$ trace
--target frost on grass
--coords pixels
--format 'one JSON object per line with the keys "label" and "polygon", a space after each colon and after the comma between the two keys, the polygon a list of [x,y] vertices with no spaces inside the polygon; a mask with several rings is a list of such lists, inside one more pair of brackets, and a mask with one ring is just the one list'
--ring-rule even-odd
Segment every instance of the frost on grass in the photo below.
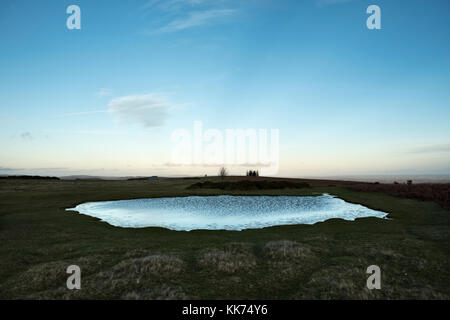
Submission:
{"label": "frost on grass", "polygon": [[222,251],[217,249],[206,252],[199,258],[199,265],[205,268],[227,273],[234,273],[240,271],[249,271],[257,265],[255,256],[253,254],[251,245],[244,243],[228,243]]}

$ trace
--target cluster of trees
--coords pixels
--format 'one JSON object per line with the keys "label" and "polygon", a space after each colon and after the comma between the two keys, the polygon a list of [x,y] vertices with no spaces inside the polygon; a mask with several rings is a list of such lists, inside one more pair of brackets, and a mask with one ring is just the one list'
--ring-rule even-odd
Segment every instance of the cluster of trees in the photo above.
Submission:
{"label": "cluster of trees", "polygon": [[259,172],[256,170],[249,170],[248,172],[247,170],[246,176],[259,176]]}
{"label": "cluster of trees", "polygon": [[[222,179],[223,180],[227,175],[228,177],[228,171],[225,167],[221,167],[219,170],[219,175]],[[259,176],[259,171],[257,170],[249,170],[246,172],[246,176],[255,176],[255,177]],[[205,176],[206,178],[206,175]]]}

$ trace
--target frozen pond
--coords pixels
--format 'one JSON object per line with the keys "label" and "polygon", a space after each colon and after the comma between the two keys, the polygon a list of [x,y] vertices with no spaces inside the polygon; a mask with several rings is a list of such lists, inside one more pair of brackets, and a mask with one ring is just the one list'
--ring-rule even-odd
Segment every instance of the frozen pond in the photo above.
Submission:
{"label": "frozen pond", "polygon": [[83,203],[75,207],[67,210],[71,210],[100,219],[114,226],[134,228],[151,227],[161,227],[173,230],[184,230],[188,231],[197,229],[220,230],[238,230],[260,228],[280,225],[303,224],[312,224],[334,218],[349,220],[365,217],[375,217],[382,218],[386,217],[387,213],[373,210],[358,204],[353,204],[329,195],[313,196],[201,196],[157,198]]}

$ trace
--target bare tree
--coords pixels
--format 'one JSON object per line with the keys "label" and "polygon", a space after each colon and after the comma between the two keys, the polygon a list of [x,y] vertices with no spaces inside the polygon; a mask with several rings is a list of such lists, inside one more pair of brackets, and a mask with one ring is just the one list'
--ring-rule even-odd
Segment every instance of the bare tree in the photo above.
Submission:
{"label": "bare tree", "polygon": [[222,179],[223,180],[225,176],[229,175],[228,174],[227,169],[225,167],[221,167],[219,171],[219,175]]}

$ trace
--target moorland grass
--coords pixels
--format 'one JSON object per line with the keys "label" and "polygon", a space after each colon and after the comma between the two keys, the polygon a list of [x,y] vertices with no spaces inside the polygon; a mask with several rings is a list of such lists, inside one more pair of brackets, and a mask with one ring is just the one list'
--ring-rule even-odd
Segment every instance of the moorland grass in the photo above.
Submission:
{"label": "moorland grass", "polygon": [[[381,193],[361,192],[347,189],[345,183],[304,181],[312,186],[303,189],[253,190],[188,189],[195,181],[187,179],[162,179],[154,181],[85,181],[2,179],[0,185],[0,299],[295,299],[450,299],[450,257],[449,253],[450,211],[433,202],[394,197]],[[173,231],[160,228],[131,229],[114,227],[97,219],[65,210],[87,201],[94,201],[176,196],[229,194],[236,195],[319,195],[325,192],[336,195],[345,200],[390,213],[388,219],[366,218],[349,221],[334,219],[312,225],[292,225],[240,231]],[[65,267],[72,264],[80,265],[82,272],[82,289],[73,291],[66,289]],[[375,264],[381,267],[382,273],[382,289],[369,291],[366,287],[366,267]],[[216,177],[200,181],[221,182]]]}

